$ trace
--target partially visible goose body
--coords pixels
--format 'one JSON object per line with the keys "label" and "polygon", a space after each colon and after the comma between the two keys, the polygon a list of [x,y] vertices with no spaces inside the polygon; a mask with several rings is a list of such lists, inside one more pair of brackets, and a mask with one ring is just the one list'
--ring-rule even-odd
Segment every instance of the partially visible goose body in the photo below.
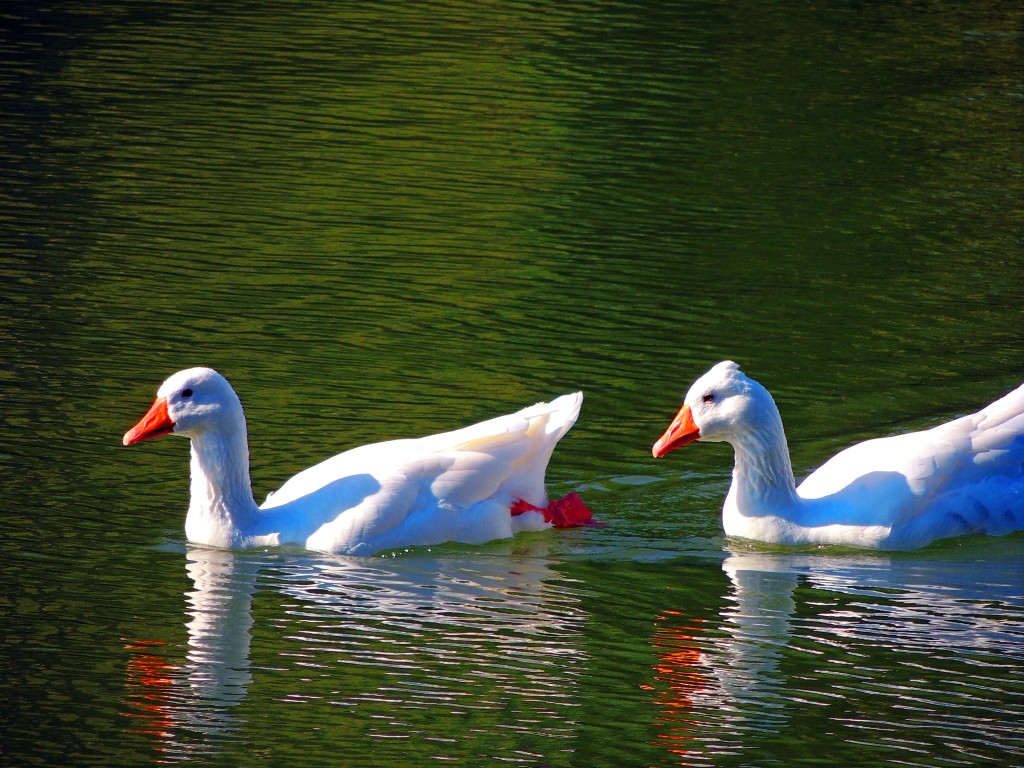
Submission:
{"label": "partially visible goose body", "polygon": [[939,539],[974,533],[1001,536],[1024,528],[1024,385],[976,413],[923,431],[866,441],[842,451],[796,486],[781,418],[772,397],[763,386],[746,376],[735,362],[718,363],[692,385],[677,416],[652,449],[656,458],[695,440],[731,443],[735,456],[733,479],[722,510],[725,534],[787,546],[820,543],[889,550],[912,550]]}
{"label": "partially visible goose body", "polygon": [[246,423],[239,398],[225,378],[210,368],[194,368],[177,372],[163,383],[150,410],[123,438],[125,446],[170,433],[191,438],[191,499],[185,523],[186,538],[193,543],[235,549],[291,544],[328,553],[368,555],[385,549],[453,541],[475,544],[511,536],[520,531],[590,524],[590,513],[576,494],[547,506],[544,484],[546,467],[556,443],[573,426],[582,403],[582,393],[571,394],[459,430],[417,439],[401,439],[354,448],[298,473],[258,506],[251,491]]}

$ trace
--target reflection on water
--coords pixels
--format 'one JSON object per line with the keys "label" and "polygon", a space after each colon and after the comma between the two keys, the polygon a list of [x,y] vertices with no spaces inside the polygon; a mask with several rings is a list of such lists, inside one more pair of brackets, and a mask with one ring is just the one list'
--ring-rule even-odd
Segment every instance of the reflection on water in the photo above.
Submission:
{"label": "reflection on water", "polygon": [[[337,731],[340,747],[359,737],[374,743],[374,758],[470,760],[486,756],[538,764],[578,752],[595,712],[595,702],[584,703],[581,681],[594,674],[595,660],[586,649],[586,626],[608,618],[584,609],[581,591],[593,589],[553,568],[542,545],[485,557],[448,555],[366,560],[242,554],[190,547],[185,565],[193,586],[185,593],[186,650],[180,655],[159,640],[135,641],[129,651],[127,706],[136,730],[152,740],[157,762],[231,757],[236,744],[288,756],[292,752],[250,720],[247,697],[287,705],[276,725],[291,732]],[[924,765],[938,757],[951,766],[1024,755],[1015,723],[1024,715],[1024,589],[1018,550],[1009,545],[985,561],[970,557],[791,554],[732,550],[720,565],[729,585],[715,615],[667,606],[656,614],[650,642],[656,656],[650,680],[637,693],[608,686],[596,713],[645,718],[655,732],[645,759],[650,765],[752,765],[797,743],[826,756],[876,755],[879,761]]]}
{"label": "reflection on water", "polygon": [[245,723],[236,709],[244,699],[252,679],[250,655],[251,629],[254,620],[251,609],[259,566],[258,561],[216,549],[190,548],[186,560],[186,569],[193,586],[185,594],[188,641],[184,660],[180,665],[173,662],[168,651],[153,653],[155,641],[138,641],[129,645],[128,696],[129,716],[139,719],[139,731],[152,737],[158,762],[190,759],[214,752],[220,742],[230,739]]}
{"label": "reflection on water", "polygon": [[1024,659],[1024,568],[1012,547],[1002,559],[980,560],[769,554],[734,550],[721,565],[732,586],[714,627],[672,609],[658,615],[652,644],[659,657],[654,669],[658,737],[653,741],[674,756],[671,765],[720,765],[723,757],[742,755],[755,758],[792,739],[811,740],[819,746],[823,757],[852,742],[889,753],[887,760],[926,765],[938,758],[953,766],[1024,755],[1016,724],[1023,717]]}
{"label": "reflection on water", "polygon": [[[387,745],[415,738],[428,745],[426,756],[436,759],[479,753],[481,741],[493,749],[526,748],[517,734],[546,745],[546,755],[572,748],[548,744],[575,737],[573,714],[579,704],[573,681],[587,657],[580,644],[583,616],[562,577],[548,567],[543,551],[519,551],[511,557],[348,560],[297,556],[280,559],[189,547],[186,568],[194,586],[185,594],[188,646],[180,665],[152,640],[130,645],[128,713],[154,742],[159,761],[185,760],[226,750],[248,724],[239,707],[253,686],[270,685],[273,699],[319,708],[320,715],[302,714],[303,722],[342,717],[361,724],[366,736]],[[274,634],[255,669],[252,654],[254,594],[275,590],[276,616],[259,615],[267,625],[255,635]],[[389,749],[383,745],[374,752],[376,761]],[[273,669],[273,681],[262,674]]]}
{"label": "reflection on water", "polygon": [[[703,622],[696,624],[678,611],[667,611],[660,617],[652,643],[659,655],[655,678],[660,685],[656,703],[660,707],[658,743],[681,758],[681,765],[709,764],[715,755],[741,753],[746,743],[758,735],[781,732],[786,720],[782,690],[786,681],[777,666],[789,640],[789,627],[795,608],[793,593],[797,583],[797,574],[787,571],[767,571],[730,557],[722,565],[733,587],[720,611],[722,639],[708,638]],[[716,720],[713,736],[706,736],[708,716]]]}

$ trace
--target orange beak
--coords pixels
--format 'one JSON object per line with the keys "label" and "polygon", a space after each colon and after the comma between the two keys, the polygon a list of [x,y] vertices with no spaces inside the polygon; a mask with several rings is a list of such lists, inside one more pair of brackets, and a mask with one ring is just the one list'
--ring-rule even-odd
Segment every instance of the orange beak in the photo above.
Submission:
{"label": "orange beak", "polygon": [[125,446],[172,433],[176,424],[168,417],[167,402],[165,398],[157,398],[147,412],[134,427],[129,430],[123,437],[123,442]]}
{"label": "orange beak", "polygon": [[654,445],[651,452],[655,458],[660,458],[671,451],[700,438],[700,431],[694,421],[690,407],[684,404],[670,425]]}

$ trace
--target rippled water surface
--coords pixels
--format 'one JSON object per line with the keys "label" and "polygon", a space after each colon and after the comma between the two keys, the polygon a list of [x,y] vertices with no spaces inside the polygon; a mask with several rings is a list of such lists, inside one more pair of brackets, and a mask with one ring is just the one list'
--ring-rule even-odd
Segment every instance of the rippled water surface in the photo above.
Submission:
{"label": "rippled water surface", "polygon": [[[852,441],[929,426],[983,405],[1024,380],[1021,126],[1024,122],[1023,16],[1013,4],[514,3],[502,5],[308,2],[291,6],[111,2],[9,3],[0,17],[0,473],[4,499],[0,609],[0,764],[16,766],[152,764],[344,766],[513,764],[526,766],[1017,765],[1024,759],[1024,537],[961,540],[893,556],[834,549],[784,550],[724,539],[718,515],[731,470],[726,448],[697,444],[656,462],[649,452],[690,382],[718,359],[734,358],[776,394],[799,475]],[[352,445],[449,429],[579,388],[587,395],[580,421],[555,452],[547,477],[553,495],[577,490],[607,527],[533,534],[483,546],[450,545],[348,560],[295,551],[220,552],[187,546],[182,528],[188,490],[185,441],[168,439],[126,449],[119,443],[168,373],[202,363],[228,375],[246,406],[258,498],[304,467]]]}

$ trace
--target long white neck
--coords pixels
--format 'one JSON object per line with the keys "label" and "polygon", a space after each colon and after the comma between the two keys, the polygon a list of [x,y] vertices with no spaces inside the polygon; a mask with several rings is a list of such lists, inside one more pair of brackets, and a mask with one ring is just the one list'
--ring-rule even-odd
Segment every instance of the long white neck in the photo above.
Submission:
{"label": "long white neck", "polygon": [[243,530],[250,526],[259,512],[252,493],[249,472],[249,453],[243,420],[241,429],[226,430],[214,429],[193,435],[191,441],[191,499],[185,525],[186,537],[192,542],[226,548],[238,547],[242,544]]}
{"label": "long white neck", "polygon": [[755,429],[735,435],[730,440],[735,452],[735,464],[732,483],[725,505],[723,520],[727,533],[743,535],[738,528],[750,526],[751,521],[740,519],[770,515],[782,515],[799,502],[786,439],[781,420],[776,413],[774,419],[767,419]]}

